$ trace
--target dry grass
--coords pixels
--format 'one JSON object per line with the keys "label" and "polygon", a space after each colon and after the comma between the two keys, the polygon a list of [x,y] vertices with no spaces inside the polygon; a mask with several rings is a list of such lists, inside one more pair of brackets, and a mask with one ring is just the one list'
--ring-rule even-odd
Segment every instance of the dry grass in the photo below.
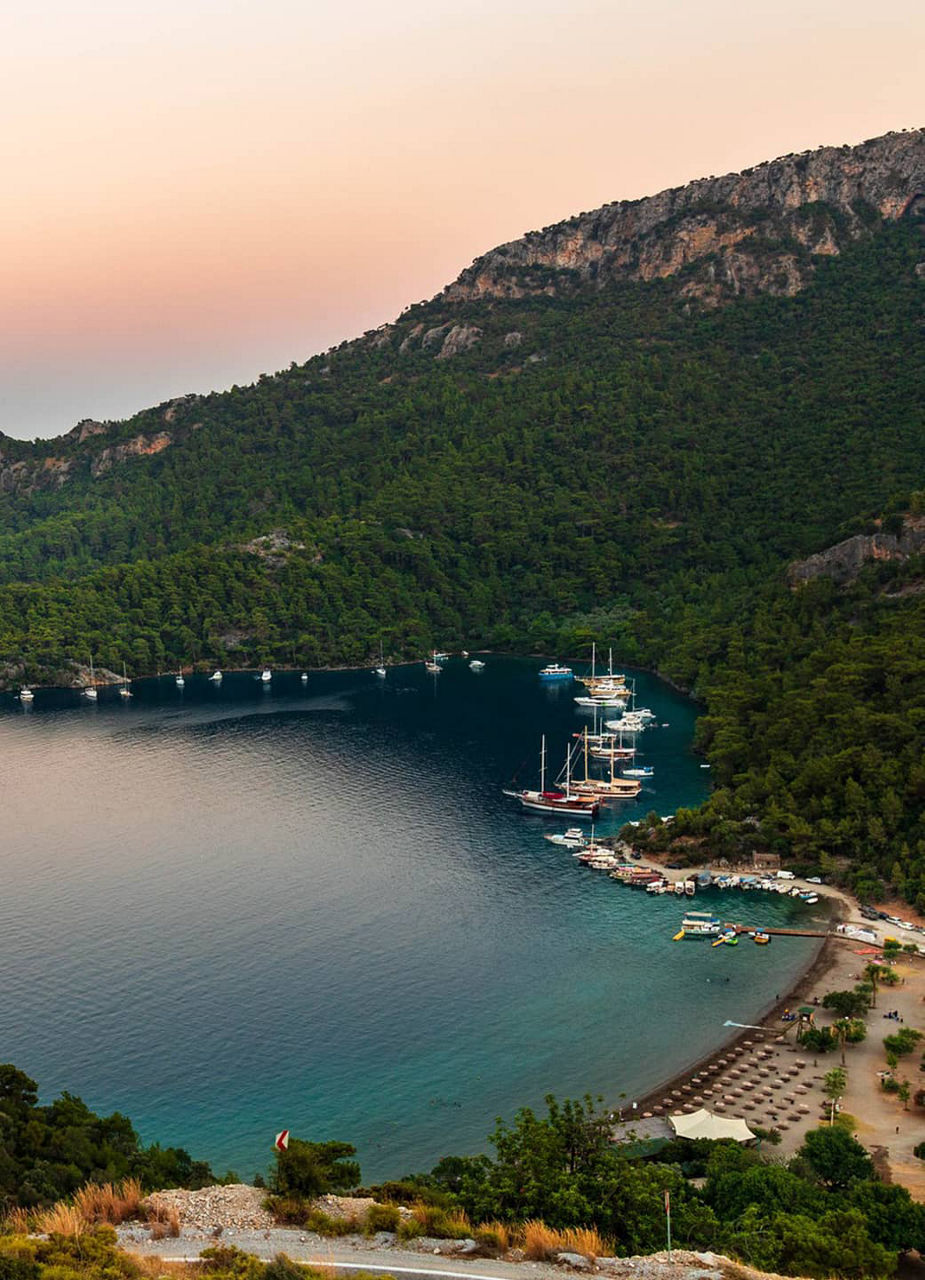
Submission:
{"label": "dry grass", "polygon": [[615,1247],[592,1228],[569,1228],[563,1231],[558,1231],[537,1220],[530,1220],[523,1225],[523,1248],[527,1257],[536,1261],[548,1261],[561,1252],[579,1253],[593,1262],[599,1257],[612,1255]]}
{"label": "dry grass", "polygon": [[566,1251],[581,1254],[593,1262],[603,1256],[612,1256],[614,1252],[614,1245],[600,1236],[596,1229],[590,1228],[570,1228],[562,1233],[563,1246]]}
{"label": "dry grass", "polygon": [[202,1274],[202,1265],[197,1263],[170,1262],[156,1256],[136,1254],[130,1254],[129,1256],[144,1280],[197,1280]]}
{"label": "dry grass", "polygon": [[547,1261],[563,1249],[560,1233],[538,1220],[529,1220],[523,1224],[523,1247],[527,1258],[536,1261]]}
{"label": "dry grass", "polygon": [[502,1256],[512,1248],[514,1237],[509,1225],[496,1220],[488,1222],[482,1222],[476,1229],[474,1234],[476,1239],[493,1245]]}
{"label": "dry grass", "polygon": [[44,1234],[58,1234],[70,1237],[79,1237],[85,1233],[90,1225],[75,1206],[60,1202],[52,1207],[37,1214],[34,1220],[35,1230]]}
{"label": "dry grass", "polygon": [[7,1233],[17,1235],[28,1235],[32,1228],[32,1221],[30,1213],[22,1207],[15,1207],[7,1213],[0,1223],[0,1233]]}
{"label": "dry grass", "polygon": [[141,1184],[135,1178],[126,1178],[119,1184],[87,1184],[74,1194],[74,1205],[88,1223],[108,1223],[114,1225],[138,1216],[143,1195]]}
{"label": "dry grass", "polygon": [[180,1233],[181,1219],[180,1212],[177,1206],[165,1204],[155,1200],[153,1203],[149,1201],[145,1203],[148,1224],[150,1228],[152,1239],[162,1239],[168,1236],[172,1238],[178,1237]]}

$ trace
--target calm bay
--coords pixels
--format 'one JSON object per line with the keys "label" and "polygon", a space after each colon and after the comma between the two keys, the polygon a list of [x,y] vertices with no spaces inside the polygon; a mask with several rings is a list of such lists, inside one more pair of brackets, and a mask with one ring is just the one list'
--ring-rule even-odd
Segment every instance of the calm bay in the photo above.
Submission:
{"label": "calm bay", "polygon": [[[419,666],[391,669],[383,681],[366,672],[277,673],[268,687],[247,673],[229,674],[219,687],[197,676],[180,692],[171,677],[137,683],[130,702],[105,689],[95,708],[68,691],[40,691],[27,714],[6,696],[0,721],[4,824],[0,850],[0,1056],[35,1076],[46,1101],[63,1088],[79,1094],[96,1110],[126,1112],[146,1140],[174,1144],[245,1177],[266,1169],[275,1131],[355,1142],[367,1180],[429,1167],[443,1155],[481,1150],[495,1118],[544,1098],[592,1093],[617,1106],[723,1041],[725,1019],[748,1022],[796,977],[814,948],[813,939],[779,939],[768,949],[671,942],[685,904],[628,891],[541,838],[569,824],[523,815],[501,787],[537,784],[540,734],[557,769],[571,734],[589,721],[572,702],[579,686],[541,686],[535,661],[491,658],[479,675],[455,658],[435,677]],[[639,799],[605,810],[601,834],[653,809],[663,815],[705,798],[709,775],[691,751],[694,704],[652,677],[637,672],[639,701],[653,708],[659,724],[640,737],[641,761],[656,770]],[[775,896],[713,893],[697,902],[754,925],[810,920],[813,910]]]}

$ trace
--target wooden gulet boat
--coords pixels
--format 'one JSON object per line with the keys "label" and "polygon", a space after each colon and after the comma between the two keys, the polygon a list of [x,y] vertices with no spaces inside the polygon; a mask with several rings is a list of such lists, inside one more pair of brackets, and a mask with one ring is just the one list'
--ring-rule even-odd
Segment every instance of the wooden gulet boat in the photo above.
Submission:
{"label": "wooden gulet boat", "polygon": [[597,797],[577,794],[570,785],[569,771],[571,753],[567,753],[565,790],[546,791],[545,782],[546,758],[546,743],[544,734],[541,741],[540,772],[540,789],[536,791],[528,789],[518,790],[505,790],[504,794],[518,800],[524,810],[555,815],[566,815],[574,817],[592,819],[597,815],[600,805]]}
{"label": "wooden gulet boat", "polygon": [[611,747],[610,760],[610,779],[591,778],[589,771],[589,753],[587,732],[583,735],[584,759],[584,780],[574,780],[571,785],[575,793],[582,796],[594,796],[603,801],[609,799],[627,799],[636,797],[641,792],[641,785],[637,780],[618,777],[615,771],[615,748]]}

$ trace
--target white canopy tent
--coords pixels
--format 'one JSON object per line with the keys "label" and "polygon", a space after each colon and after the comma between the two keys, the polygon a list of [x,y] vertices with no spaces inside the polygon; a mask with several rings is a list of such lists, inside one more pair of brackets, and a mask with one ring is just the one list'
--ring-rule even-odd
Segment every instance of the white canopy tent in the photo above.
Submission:
{"label": "white canopy tent", "polygon": [[677,1137],[692,1139],[708,1139],[713,1140],[730,1139],[740,1142],[755,1141],[756,1137],[743,1119],[728,1119],[717,1116],[706,1109],[702,1108],[690,1114],[673,1115],[668,1117]]}

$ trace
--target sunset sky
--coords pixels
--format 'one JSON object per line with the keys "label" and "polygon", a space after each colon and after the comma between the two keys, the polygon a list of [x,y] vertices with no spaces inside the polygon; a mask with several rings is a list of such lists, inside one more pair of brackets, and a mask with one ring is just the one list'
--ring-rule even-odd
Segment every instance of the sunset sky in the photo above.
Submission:
{"label": "sunset sky", "polygon": [[0,15],[0,246],[0,431],[22,437],[59,434],[83,417],[118,417],[178,394],[247,382],[392,318],[408,303],[434,294],[481,251],[571,214],[818,145],[853,143],[892,129],[925,125],[925,5],[919,0],[635,0],[347,0],[31,0]]}

